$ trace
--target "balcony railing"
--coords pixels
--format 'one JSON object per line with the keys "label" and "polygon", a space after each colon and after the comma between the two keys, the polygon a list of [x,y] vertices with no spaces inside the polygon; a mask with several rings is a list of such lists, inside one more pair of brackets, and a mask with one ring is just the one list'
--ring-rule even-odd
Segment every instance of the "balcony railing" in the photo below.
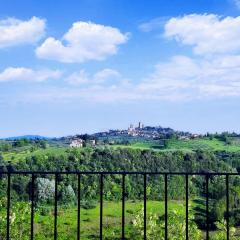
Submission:
{"label": "balcony railing", "polygon": [[14,175],[22,175],[31,177],[31,187],[30,191],[31,207],[31,219],[30,234],[29,239],[34,240],[34,223],[35,199],[34,192],[35,180],[37,176],[42,175],[46,176],[51,175],[55,175],[55,186],[54,209],[54,232],[53,239],[58,240],[58,231],[57,227],[58,219],[58,180],[60,175],[77,175],[77,185],[78,189],[77,196],[77,234],[76,239],[81,240],[81,228],[80,224],[81,218],[81,175],[95,175],[99,176],[99,202],[100,206],[99,219],[99,238],[103,240],[103,218],[104,200],[103,196],[104,186],[104,177],[108,175],[122,175],[122,180],[121,185],[122,191],[121,208],[122,212],[121,221],[121,239],[125,239],[125,198],[126,194],[125,189],[125,177],[128,175],[135,175],[142,176],[143,180],[143,207],[144,213],[143,218],[143,239],[147,239],[147,176],[158,175],[163,176],[164,182],[164,204],[165,240],[169,239],[168,235],[168,180],[169,176],[183,176],[185,179],[185,211],[186,217],[185,219],[186,223],[185,238],[188,240],[189,238],[189,177],[196,176],[201,176],[205,178],[205,190],[206,232],[206,239],[209,239],[209,179],[214,176],[222,176],[225,178],[226,188],[226,212],[225,216],[226,222],[226,239],[229,240],[230,231],[229,230],[229,176],[239,176],[239,173],[200,173],[168,172],[95,172],[85,171],[81,172],[77,171],[60,172],[52,171],[14,171],[10,172],[0,172],[1,175],[7,175],[7,200],[6,239],[10,240],[10,231],[11,225],[10,221],[11,199],[11,177]]}

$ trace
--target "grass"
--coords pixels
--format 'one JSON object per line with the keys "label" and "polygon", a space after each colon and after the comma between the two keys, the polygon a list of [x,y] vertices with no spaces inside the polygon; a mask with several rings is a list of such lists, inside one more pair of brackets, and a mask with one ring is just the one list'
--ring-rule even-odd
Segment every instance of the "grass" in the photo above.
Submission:
{"label": "grass", "polygon": [[[122,202],[112,202],[104,201],[103,206],[103,233],[104,239],[121,239]],[[77,206],[70,206],[66,207],[59,205],[58,207],[57,230],[59,240],[75,240],[77,235]],[[35,212],[34,217],[34,239],[39,240],[47,240],[53,239],[54,229],[54,207],[49,205],[39,207]],[[81,239],[85,240],[88,239],[99,239],[100,206],[98,202],[97,206],[92,209],[85,209],[81,208],[81,222],[80,227]],[[16,216],[16,217],[10,227],[10,234],[13,239],[17,239],[16,236],[23,240],[29,239],[30,231],[30,217],[31,211],[19,210],[21,212],[14,210],[15,203],[13,203],[11,208],[13,211],[12,215]],[[125,227],[126,239],[132,239],[133,234],[135,239],[141,239],[143,237],[135,238],[137,235],[132,223],[136,216],[143,207],[143,201],[125,201]],[[147,214],[153,213],[160,217],[164,217],[164,202],[160,201],[149,201],[147,203]],[[168,212],[177,211],[184,217],[184,203],[181,201],[172,201],[174,200],[168,202]],[[1,236],[5,235],[6,217],[6,211],[3,209],[0,210],[1,216],[1,220],[0,224]],[[22,202],[21,205],[24,210],[27,204]]]}
{"label": "grass", "polygon": [[208,138],[203,138],[201,139],[181,140],[173,140],[169,142],[169,144],[168,149],[181,150],[194,150],[198,149],[207,150],[219,151],[236,152],[240,151],[240,143],[238,144],[234,143],[236,144],[230,143],[232,144],[226,144],[226,143],[215,138],[212,139],[212,140]]}
{"label": "grass", "polygon": [[153,149],[158,150],[162,149],[162,146],[156,142],[136,142],[138,143],[134,143],[130,145],[120,145],[122,144],[111,145],[111,147],[115,149],[119,147],[122,148],[126,148],[137,149],[146,150]]}
{"label": "grass", "polygon": [[216,151],[238,152],[240,152],[240,139],[233,139],[230,144],[226,144],[226,143],[215,138],[211,139],[207,138],[198,138],[200,139],[180,140],[169,140],[167,147],[164,147],[156,141],[143,142],[139,142],[128,145],[112,145],[113,148],[126,148],[137,149],[146,150],[167,151],[175,151],[179,150],[184,151],[193,151],[198,149]]}
{"label": "grass", "polygon": [[[103,233],[106,239],[120,239],[121,235],[121,225],[122,207],[121,202],[104,202],[103,217]],[[77,229],[77,210],[76,206],[71,208],[60,208],[58,216],[58,239],[76,239]],[[98,205],[97,207],[88,210],[84,209],[81,209],[81,239],[99,239],[99,215],[100,209]],[[43,216],[38,213],[36,216],[36,220],[35,225],[36,229],[36,239],[51,239],[53,231],[53,213]],[[126,236],[127,238],[131,230],[132,221],[136,215],[143,207],[143,203],[139,201],[135,202],[131,201],[127,201],[125,206],[126,212],[125,220],[126,224]],[[151,212],[155,213],[159,216],[164,216],[164,202],[154,201],[147,201],[147,213]],[[170,201],[168,205],[169,212],[178,210],[182,214],[184,214],[184,204],[179,201]]]}
{"label": "grass", "polygon": [[[107,240],[114,240],[121,239],[122,202],[107,201],[103,201],[103,237]],[[78,211],[76,205],[68,206],[58,205],[57,230],[59,240],[75,240],[77,235],[77,217]],[[15,202],[11,204],[11,216],[15,216],[13,223],[11,221],[10,231],[11,239],[20,239],[25,240],[29,239],[30,233],[30,214],[31,216],[30,205],[25,202],[20,202],[20,208],[14,208],[15,204],[19,204],[19,202]],[[54,209],[53,205],[41,205],[35,210],[34,219],[34,239],[39,240],[49,240],[53,238],[54,232]],[[99,239],[100,225],[100,207],[98,202],[97,206],[91,209],[80,209],[81,219],[80,227],[81,239]],[[129,200],[125,202],[125,238],[129,240],[132,239],[143,239],[139,232],[133,227],[133,221],[143,208],[143,201],[138,201]],[[185,219],[185,209],[186,205],[184,200],[168,200],[168,211],[169,229],[174,232],[174,228],[178,226],[178,230],[184,233],[185,229],[184,225]],[[152,224],[148,225],[150,221],[150,214],[157,214],[157,219],[164,223],[156,226],[164,233],[164,225],[165,203],[164,201],[157,201],[147,200],[147,231]],[[5,236],[6,216],[6,209],[0,208],[1,220],[0,224],[1,236]],[[195,212],[195,207],[199,205],[198,201],[202,201],[205,203],[204,199],[199,198],[194,200],[189,200],[189,213]],[[212,235],[218,233],[223,230],[209,232]],[[174,212],[178,214],[173,214],[174,218],[170,218],[171,213],[175,213]],[[28,211],[24,210],[28,205]],[[143,225],[143,220],[140,226]],[[204,231],[201,232],[204,236]]]}
{"label": "grass", "polygon": [[66,150],[69,148],[51,147],[50,147],[46,149],[37,149],[32,151],[30,146],[27,148],[17,149],[13,151],[9,152],[4,152],[3,155],[4,160],[18,162],[27,157],[41,155],[52,155],[50,154],[58,155],[62,155],[66,154]]}

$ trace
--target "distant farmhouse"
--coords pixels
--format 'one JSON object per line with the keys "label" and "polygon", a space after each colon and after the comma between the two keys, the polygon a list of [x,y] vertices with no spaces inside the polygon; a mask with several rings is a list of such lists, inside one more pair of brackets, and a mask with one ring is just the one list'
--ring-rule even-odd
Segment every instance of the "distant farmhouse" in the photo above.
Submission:
{"label": "distant farmhouse", "polygon": [[75,139],[77,140],[72,140],[71,144],[70,142],[70,147],[73,148],[82,148],[83,146],[84,141],[81,139]]}
{"label": "distant farmhouse", "polygon": [[96,146],[96,141],[95,139],[86,141],[80,138],[72,140],[69,146],[72,148],[81,148],[85,146],[89,145],[93,147]]}

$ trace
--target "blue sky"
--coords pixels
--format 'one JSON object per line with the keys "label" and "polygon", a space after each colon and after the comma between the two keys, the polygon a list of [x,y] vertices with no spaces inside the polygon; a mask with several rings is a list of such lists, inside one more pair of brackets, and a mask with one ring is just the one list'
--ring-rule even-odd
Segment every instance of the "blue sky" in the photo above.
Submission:
{"label": "blue sky", "polygon": [[240,94],[240,0],[188,0],[184,1],[176,0],[130,0],[81,0],[41,1],[25,0],[19,1],[7,0],[0,2],[0,137],[28,134],[37,134],[49,136],[57,136],[106,130],[112,128],[126,128],[131,123],[143,122],[147,125],[160,125],[180,130],[196,132],[235,131],[240,132],[240,110],[239,106]]}

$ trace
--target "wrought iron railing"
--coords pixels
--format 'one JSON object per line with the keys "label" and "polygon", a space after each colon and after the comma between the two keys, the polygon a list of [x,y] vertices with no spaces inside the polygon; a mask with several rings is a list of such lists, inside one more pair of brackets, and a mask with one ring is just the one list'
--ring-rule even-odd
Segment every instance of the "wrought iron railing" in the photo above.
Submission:
{"label": "wrought iron railing", "polygon": [[186,225],[185,236],[186,240],[189,240],[189,177],[194,176],[201,176],[205,178],[206,187],[205,191],[206,219],[206,239],[209,239],[209,182],[210,177],[217,176],[224,176],[226,185],[226,212],[225,216],[226,222],[226,239],[229,240],[230,236],[229,225],[229,176],[239,176],[239,173],[200,173],[168,172],[95,172],[85,171],[81,172],[77,171],[60,172],[50,171],[14,171],[10,172],[0,172],[2,174],[7,176],[7,214],[6,239],[10,240],[10,230],[11,226],[10,221],[11,197],[11,177],[17,174],[31,176],[31,188],[30,192],[31,206],[31,221],[30,234],[29,239],[34,240],[34,220],[35,202],[34,189],[36,177],[40,175],[55,175],[55,186],[54,209],[54,234],[53,239],[58,240],[58,231],[57,227],[58,223],[58,177],[61,175],[67,175],[72,174],[77,176],[77,185],[78,189],[77,198],[77,234],[76,239],[81,240],[81,189],[81,175],[97,175],[100,179],[99,199],[100,209],[99,215],[100,219],[99,224],[99,238],[103,240],[103,216],[104,200],[103,196],[104,186],[104,177],[108,175],[122,175],[122,193],[121,206],[122,210],[121,223],[121,239],[125,239],[125,199],[126,195],[125,188],[125,177],[128,175],[142,175],[143,179],[143,207],[144,211],[143,220],[143,238],[147,240],[147,176],[159,175],[164,177],[164,205],[165,239],[169,239],[168,234],[168,176],[181,176],[185,177],[185,202]]}

